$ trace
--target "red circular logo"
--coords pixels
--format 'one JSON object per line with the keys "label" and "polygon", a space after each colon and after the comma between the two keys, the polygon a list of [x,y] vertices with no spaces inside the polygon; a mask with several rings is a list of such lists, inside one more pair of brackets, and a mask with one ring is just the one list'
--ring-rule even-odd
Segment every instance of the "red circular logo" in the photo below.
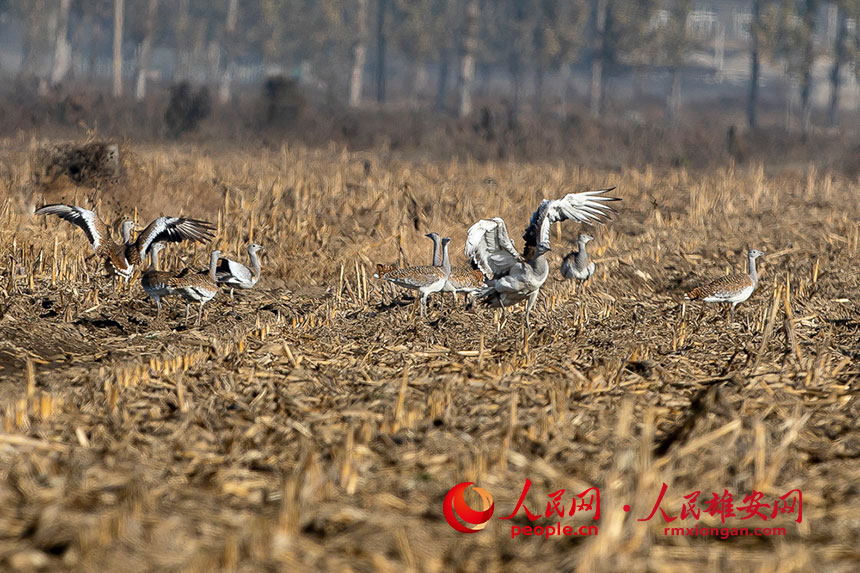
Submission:
{"label": "red circular logo", "polygon": [[482,488],[476,486],[472,488],[481,498],[483,507],[481,511],[474,510],[467,505],[464,498],[464,494],[468,487],[472,486],[474,482],[463,482],[450,489],[443,502],[443,511],[446,521],[457,531],[465,533],[474,533],[483,529],[492,516],[494,509],[494,504],[492,495]]}

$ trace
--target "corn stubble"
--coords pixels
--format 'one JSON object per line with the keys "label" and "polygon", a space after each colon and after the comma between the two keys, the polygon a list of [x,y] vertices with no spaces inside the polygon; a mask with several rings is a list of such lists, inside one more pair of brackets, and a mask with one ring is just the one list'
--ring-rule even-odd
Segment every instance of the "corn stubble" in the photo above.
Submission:
{"label": "corn stubble", "polygon": [[[773,567],[774,551],[783,570],[850,568],[851,524],[860,508],[854,485],[860,480],[856,434],[860,298],[860,210],[857,184],[819,171],[770,174],[759,168],[703,173],[631,169],[610,173],[553,164],[411,163],[365,153],[297,148],[236,152],[154,147],[129,149],[122,200],[55,183],[44,194],[21,168],[1,182],[0,233],[0,474],[0,563],[47,563],[52,570],[464,570],[522,570],[542,563],[554,570],[593,571]],[[452,236],[453,265],[461,265],[466,228],[480,217],[525,221],[541,197],[617,184],[623,209],[612,225],[594,229],[590,252],[597,266],[586,294],[575,296],[559,275],[560,258],[581,228],[569,223],[553,232],[552,272],[535,309],[531,334],[520,329],[521,306],[502,312],[464,308],[447,297],[432,298],[427,320],[414,313],[410,296],[371,279],[376,264],[427,265],[426,231]],[[219,222],[214,247],[236,258],[252,240],[268,246],[258,289],[214,298],[200,327],[182,325],[183,304],[167,301],[161,323],[136,282],[128,292],[113,291],[77,230],[35,218],[33,205],[67,201],[98,209],[110,226],[131,215],[144,221],[167,212]],[[508,523],[493,519],[482,533],[463,537],[441,520],[441,499],[456,482],[475,481],[494,495],[497,517],[511,512],[527,477],[533,482],[526,505],[542,514],[550,493],[565,488],[567,498],[593,485],[601,488],[601,535],[569,541],[511,540]],[[664,482],[670,485],[662,506],[675,515],[691,491],[763,491],[769,499],[797,487],[804,491],[804,523],[778,519],[788,537],[728,540],[665,538],[661,519],[644,522]],[[727,326],[721,309],[682,301],[683,290],[703,279],[737,271],[747,246],[767,249],[758,289]],[[205,267],[209,245],[185,245],[167,250],[162,268]],[[26,165],[31,150],[8,144],[1,151],[8,165]],[[583,516],[565,519],[572,524],[592,523]]]}

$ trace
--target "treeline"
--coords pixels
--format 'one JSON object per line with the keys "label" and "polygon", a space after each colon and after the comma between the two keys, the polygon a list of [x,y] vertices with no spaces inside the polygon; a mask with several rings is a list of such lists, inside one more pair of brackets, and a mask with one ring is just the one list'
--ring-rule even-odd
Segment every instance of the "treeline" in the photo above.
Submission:
{"label": "treeline", "polygon": [[[112,57],[112,94],[118,98],[129,92],[142,101],[149,83],[166,64],[155,61],[157,53],[173,54],[169,81],[201,80],[210,85],[221,103],[230,102],[235,84],[249,67],[261,67],[265,73],[304,74],[333,100],[358,108],[364,100],[389,101],[389,75],[394,68],[413,87],[408,99],[430,91],[434,108],[462,117],[472,115],[476,71],[501,70],[509,76],[509,92],[501,94],[516,113],[529,93],[531,109],[542,110],[550,76],[561,102],[570,97],[573,72],[590,77],[587,107],[598,118],[606,111],[607,78],[621,68],[635,75],[659,69],[665,79],[665,119],[675,122],[682,107],[682,71],[694,65],[695,55],[742,51],[749,61],[745,108],[749,127],[757,126],[760,78],[765,67],[780,70],[799,93],[798,115],[804,134],[810,129],[815,58],[826,58],[830,95],[827,115],[830,126],[839,123],[840,83],[846,72],[855,73],[860,44],[857,28],[860,0],[763,0],[696,2],[692,0],[71,0],[0,0],[0,20],[23,22],[18,74],[38,78],[41,92],[79,78],[69,77],[75,61],[94,72],[98,58]],[[725,14],[729,9],[734,30],[727,34]]]}

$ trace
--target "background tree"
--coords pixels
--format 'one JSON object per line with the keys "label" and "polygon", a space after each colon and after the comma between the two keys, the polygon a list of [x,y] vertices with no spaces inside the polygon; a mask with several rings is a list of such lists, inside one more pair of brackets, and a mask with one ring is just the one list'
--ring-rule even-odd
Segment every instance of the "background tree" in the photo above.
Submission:
{"label": "background tree", "polygon": [[472,112],[472,95],[475,71],[475,60],[478,44],[480,9],[479,0],[467,0],[464,21],[461,34],[461,50],[458,83],[459,99],[458,114],[461,119],[467,116]]}
{"label": "background tree", "polygon": [[360,104],[363,85],[364,71],[366,59],[368,36],[368,0],[356,0],[357,6],[356,16],[358,32],[353,50],[353,59],[350,83],[349,102],[349,106],[356,107]]}
{"label": "background tree", "polygon": [[124,20],[124,0],[114,0],[114,15],[113,38],[113,85],[112,92],[114,97],[120,97],[122,94],[122,70],[123,58],[122,53]]}

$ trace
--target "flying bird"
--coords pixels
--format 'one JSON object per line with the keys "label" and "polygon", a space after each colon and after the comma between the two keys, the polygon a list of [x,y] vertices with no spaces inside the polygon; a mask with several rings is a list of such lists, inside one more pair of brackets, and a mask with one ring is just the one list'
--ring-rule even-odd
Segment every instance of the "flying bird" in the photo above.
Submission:
{"label": "flying bird", "polygon": [[571,219],[588,224],[599,223],[616,211],[606,203],[621,200],[604,194],[616,188],[611,188],[569,194],[560,199],[542,201],[532,216],[523,236],[525,243],[524,251],[521,255],[508,234],[504,220],[498,217],[478,221],[468,231],[465,253],[487,277],[487,286],[477,292],[476,298],[489,306],[506,308],[526,299],[527,303],[524,319],[526,327],[530,329],[529,314],[534,305],[541,287],[548,277],[549,269],[545,254],[550,251],[550,230],[552,223]]}

